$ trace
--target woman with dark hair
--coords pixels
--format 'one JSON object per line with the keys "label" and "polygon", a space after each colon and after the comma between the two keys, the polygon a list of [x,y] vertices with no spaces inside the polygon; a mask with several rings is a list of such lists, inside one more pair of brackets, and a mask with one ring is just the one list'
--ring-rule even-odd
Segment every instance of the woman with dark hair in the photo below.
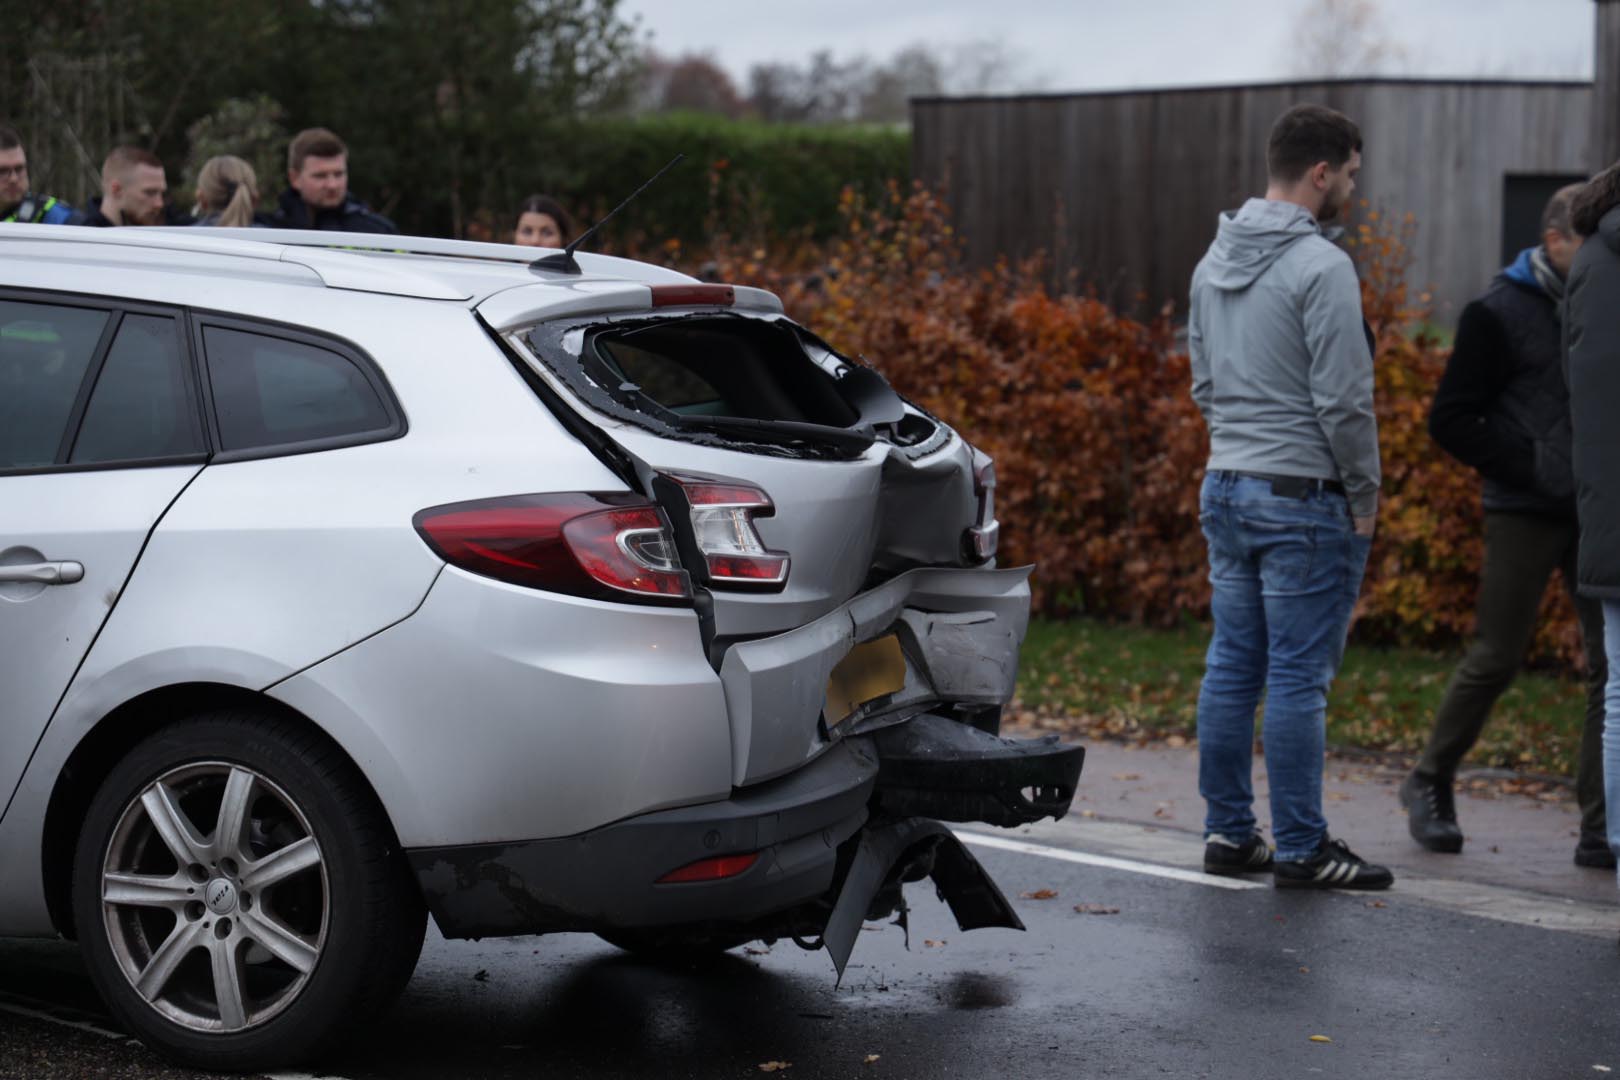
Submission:
{"label": "woman with dark hair", "polygon": [[556,248],[563,248],[569,241],[573,232],[571,219],[558,202],[544,195],[531,195],[520,206],[517,224],[512,242],[517,245]]}
{"label": "woman with dark hair", "polygon": [[1578,562],[1579,592],[1601,600],[1608,665],[1603,750],[1608,840],[1611,850],[1620,856],[1620,426],[1614,422],[1620,411],[1620,162],[1596,176],[1574,199],[1570,217],[1575,230],[1586,239],[1574,261],[1566,287],[1565,360],[1570,392],[1574,464],[1580,532]]}

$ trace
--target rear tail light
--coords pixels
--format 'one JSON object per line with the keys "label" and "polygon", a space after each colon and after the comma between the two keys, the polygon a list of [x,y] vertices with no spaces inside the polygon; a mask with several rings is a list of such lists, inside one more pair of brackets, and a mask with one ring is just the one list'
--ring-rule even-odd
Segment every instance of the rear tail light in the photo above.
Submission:
{"label": "rear tail light", "polygon": [[753,866],[759,859],[759,853],[751,853],[707,858],[672,871],[657,880],[658,884],[692,883],[722,880],[739,875]]}
{"label": "rear tail light", "polygon": [[669,473],[665,477],[679,486],[686,500],[695,544],[704,561],[705,579],[711,586],[776,591],[785,587],[791,560],[786,552],[768,550],[757,530],[754,519],[774,515],[774,503],[762,489],[744,482],[691,474]]}
{"label": "rear tail light", "polygon": [[668,520],[660,508],[638,496],[620,493],[562,493],[527,495],[443,505],[418,512],[412,522],[427,544],[450,565],[513,584],[589,598],[659,604],[687,604],[693,598],[689,578],[680,565]]}

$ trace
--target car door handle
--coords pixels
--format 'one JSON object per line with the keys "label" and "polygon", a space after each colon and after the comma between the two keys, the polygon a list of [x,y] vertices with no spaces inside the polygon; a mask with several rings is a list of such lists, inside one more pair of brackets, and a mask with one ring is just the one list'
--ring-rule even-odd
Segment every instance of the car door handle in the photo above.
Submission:
{"label": "car door handle", "polygon": [[47,585],[70,584],[83,580],[84,569],[81,563],[74,561],[58,561],[11,565],[0,565],[0,582],[14,582],[39,583]]}

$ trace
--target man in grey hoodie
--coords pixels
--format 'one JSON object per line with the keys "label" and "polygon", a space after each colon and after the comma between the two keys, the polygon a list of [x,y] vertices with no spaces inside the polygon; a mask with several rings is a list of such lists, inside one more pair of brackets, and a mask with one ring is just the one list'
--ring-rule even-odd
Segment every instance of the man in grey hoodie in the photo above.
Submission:
{"label": "man in grey hoodie", "polygon": [[[1340,660],[1374,531],[1380,468],[1373,394],[1372,354],[1354,265],[1322,227],[1348,204],[1360,165],[1361,136],[1354,122],[1329,108],[1301,104],[1287,111],[1274,125],[1268,143],[1268,191],[1220,219],[1216,239],[1194,273],[1188,326],[1193,396],[1209,428],[1211,449],[1201,496],[1201,524],[1209,550],[1214,630],[1198,704],[1201,794],[1207,802],[1205,870],[1220,875],[1271,871],[1277,887],[1380,889],[1391,885],[1394,876],[1329,838],[1322,808],[1326,696]],[[1252,786],[1254,719],[1262,691],[1267,695],[1263,732],[1276,856],[1257,831]]]}

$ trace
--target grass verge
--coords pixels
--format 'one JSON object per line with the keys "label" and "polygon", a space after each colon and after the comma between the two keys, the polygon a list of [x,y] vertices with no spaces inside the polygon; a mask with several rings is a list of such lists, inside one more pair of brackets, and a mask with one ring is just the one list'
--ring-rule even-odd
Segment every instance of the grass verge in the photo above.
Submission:
{"label": "grass verge", "polygon": [[[1201,624],[1163,631],[1075,618],[1067,621],[1033,620],[1024,646],[1018,695],[1011,710],[1023,722],[1040,728],[1134,739],[1164,739],[1180,745],[1194,737],[1197,697],[1210,630]],[[1351,646],[1330,696],[1327,741],[1338,747],[1416,753],[1422,749],[1451,671],[1462,655]],[[1574,772],[1584,709],[1584,687],[1580,679],[1526,671],[1501,698],[1465,766],[1488,766],[1567,776]]]}

